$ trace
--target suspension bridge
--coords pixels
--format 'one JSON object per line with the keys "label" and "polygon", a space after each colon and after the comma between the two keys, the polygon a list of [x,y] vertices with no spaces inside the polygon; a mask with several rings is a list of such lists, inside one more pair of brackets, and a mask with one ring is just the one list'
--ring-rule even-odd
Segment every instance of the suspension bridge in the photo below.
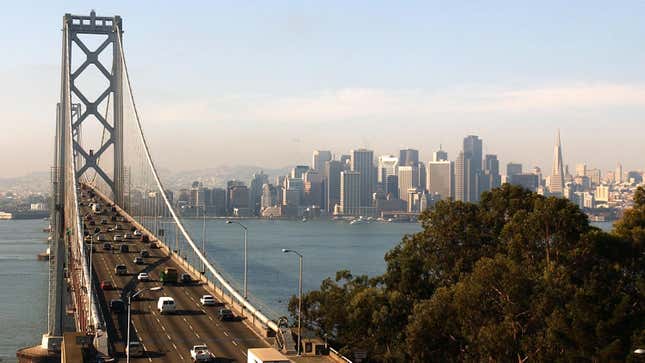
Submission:
{"label": "suspension bridge", "polygon": [[[278,323],[278,317],[269,317],[225,278],[225,274],[206,255],[199,243],[192,238],[173,206],[173,194],[165,189],[152,158],[134,96],[123,47],[123,26],[121,17],[100,17],[93,12],[88,16],[66,14],[63,19],[60,100],[56,108],[56,130],[51,175],[52,189],[49,287],[47,329],[39,346],[18,351],[20,362],[51,361],[51,356],[60,356],[63,362],[79,361],[72,348],[80,346],[88,361],[129,360],[176,362],[190,361],[189,347],[205,343],[215,355],[227,361],[247,361],[247,349],[273,347],[290,356],[293,361],[306,361],[306,353],[320,361],[349,362],[332,349],[318,349],[313,338],[301,356],[293,356],[296,349],[290,330]],[[161,296],[175,299],[175,314],[166,316],[157,303]],[[137,342],[144,348],[137,358],[126,355],[127,342]],[[199,300],[205,295],[212,295],[218,308],[205,307]],[[179,284],[165,284],[174,269],[181,276]],[[223,321],[222,311],[233,313],[234,321]],[[97,76],[104,86],[97,89]],[[127,305],[125,311],[119,301]]]}

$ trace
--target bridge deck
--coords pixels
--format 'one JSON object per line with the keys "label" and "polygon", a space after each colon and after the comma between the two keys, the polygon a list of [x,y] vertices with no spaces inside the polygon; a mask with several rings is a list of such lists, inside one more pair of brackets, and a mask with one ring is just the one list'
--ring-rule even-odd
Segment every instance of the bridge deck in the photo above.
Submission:
{"label": "bridge deck", "polygon": [[[248,348],[267,347],[267,343],[241,321],[219,321],[219,306],[202,307],[199,300],[202,295],[210,294],[201,283],[191,285],[165,285],[161,291],[147,291],[142,294],[142,298],[132,302],[131,342],[138,338],[143,344],[146,352],[144,357],[130,358],[134,361],[182,362],[190,361],[189,349],[196,344],[205,343],[220,361],[233,362],[246,362],[246,352]],[[109,251],[103,250],[103,240],[95,243],[95,251],[93,255],[93,266],[96,284],[106,280],[111,281],[116,289],[104,291],[100,295],[102,309],[106,318],[108,331],[115,342],[113,348],[116,357],[124,357],[127,323],[127,313],[114,313],[109,311],[108,304],[111,299],[120,298],[127,302],[127,293],[143,288],[162,286],[159,281],[160,273],[167,267],[175,267],[180,275],[184,270],[160,249],[150,249],[147,243],[132,239],[122,242],[113,242],[114,234],[130,233],[131,224],[124,222],[114,222],[110,220],[115,211],[96,215],[89,209],[87,193],[83,192],[81,211],[85,224],[89,223],[88,216],[93,219],[97,226],[88,226],[90,232],[96,227],[101,228],[100,235],[109,241],[114,249]],[[161,296],[173,297],[177,305],[177,313],[170,315],[161,315],[157,309],[157,299]],[[150,255],[142,266],[132,262],[142,249],[148,250]],[[128,271],[127,275],[115,275],[115,267],[118,263],[125,265]],[[148,272],[152,281],[142,283],[136,279],[139,272]],[[122,227],[117,232],[107,232],[107,227],[112,227],[117,223]],[[122,254],[118,249],[123,244],[129,245],[130,251]],[[108,219],[108,224],[100,225],[102,218]]]}

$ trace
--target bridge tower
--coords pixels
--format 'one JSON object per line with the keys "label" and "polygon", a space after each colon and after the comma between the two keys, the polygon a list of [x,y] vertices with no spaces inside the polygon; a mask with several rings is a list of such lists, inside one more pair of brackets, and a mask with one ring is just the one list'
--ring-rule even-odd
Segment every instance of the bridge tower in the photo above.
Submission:
{"label": "bridge tower", "polygon": [[[122,37],[122,21],[120,16],[108,17],[98,17],[93,10],[88,17],[68,14],[64,15],[64,28],[68,30],[65,56],[69,69],[69,88],[81,103],[81,112],[72,125],[74,135],[81,135],[80,129],[91,115],[101,123],[108,137],[103,139],[97,150],[86,150],[77,138],[73,141],[74,153],[82,163],[77,166],[76,177],[79,181],[81,176],[91,169],[95,170],[98,176],[109,186],[113,193],[114,201],[123,206],[124,192],[123,136],[123,89],[122,85],[123,73],[121,48],[117,45],[117,37]],[[98,97],[94,100],[89,99],[81,88],[77,81],[88,69],[93,64],[108,81],[108,85]],[[111,177],[98,162],[111,145],[113,149],[113,172]],[[102,37],[103,42],[93,51],[83,40],[83,35],[97,36]],[[77,45],[85,57],[83,61],[77,69],[71,69],[73,57],[77,55],[73,51],[73,44]],[[112,120],[111,124],[98,107],[107,99],[111,101]],[[112,52],[112,62],[111,69],[102,62],[100,56],[110,45]],[[69,103],[62,107],[73,107]]]}

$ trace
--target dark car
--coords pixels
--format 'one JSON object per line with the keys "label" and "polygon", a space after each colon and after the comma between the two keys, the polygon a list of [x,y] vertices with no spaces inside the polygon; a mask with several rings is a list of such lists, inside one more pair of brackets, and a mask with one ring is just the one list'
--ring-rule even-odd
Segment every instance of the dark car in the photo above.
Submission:
{"label": "dark car", "polygon": [[103,244],[103,249],[106,250],[111,250],[112,248],[111,244],[106,242],[106,243]]}
{"label": "dark car", "polygon": [[180,276],[180,282],[185,284],[189,284],[193,282],[192,278],[191,277],[188,273],[182,273]]}
{"label": "dark car", "polygon": [[109,307],[112,312],[121,313],[125,311],[126,307],[126,306],[125,302],[121,299],[112,299],[111,301],[110,299]]}
{"label": "dark car", "polygon": [[96,224],[94,220],[90,220],[89,223],[90,226],[95,226]]}
{"label": "dark car", "polygon": [[124,244],[120,246],[120,252],[123,253],[127,253],[129,252],[129,248],[127,244]]}
{"label": "dark car", "polygon": [[115,274],[118,275],[126,275],[127,273],[127,267],[123,264],[119,264],[115,266]]}
{"label": "dark car", "polygon": [[149,252],[146,250],[141,250],[140,252],[140,256],[144,258],[150,257],[149,256]]}
{"label": "dark car", "polygon": [[222,321],[229,320],[233,320],[235,319],[235,315],[233,313],[230,309],[220,309],[219,312],[219,319]]}
{"label": "dark car", "polygon": [[102,290],[110,290],[114,289],[114,287],[111,282],[112,281],[106,280],[105,280],[101,282],[100,286]]}

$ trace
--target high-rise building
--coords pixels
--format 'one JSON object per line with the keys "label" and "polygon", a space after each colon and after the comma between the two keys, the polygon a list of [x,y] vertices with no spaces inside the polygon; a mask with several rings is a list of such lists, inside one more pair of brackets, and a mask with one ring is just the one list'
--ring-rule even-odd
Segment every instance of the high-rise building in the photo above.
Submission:
{"label": "high-rise building", "polygon": [[454,199],[457,201],[467,201],[466,195],[467,191],[466,182],[467,184],[466,173],[466,160],[463,152],[459,152],[458,156],[455,162],[454,172],[455,182],[455,195]]}
{"label": "high-rise building", "polygon": [[418,174],[419,178],[417,184],[418,188],[424,190],[427,184],[427,171],[424,163],[420,162],[418,163],[417,164]]}
{"label": "high-rise building", "polygon": [[618,163],[615,170],[615,180],[617,184],[619,184],[623,182],[623,171],[622,164],[620,163]]}
{"label": "high-rise building", "polygon": [[398,171],[399,197],[402,199],[407,200],[408,192],[411,189],[417,190],[418,186],[419,177],[418,175],[419,171],[417,165],[408,165],[404,166],[399,166]]}
{"label": "high-rise building", "polygon": [[432,161],[434,162],[443,161],[447,161],[448,159],[448,154],[447,152],[442,150],[442,146],[440,144],[440,149],[437,151],[433,152],[433,157]]}
{"label": "high-rise building", "polygon": [[340,200],[340,207],[342,215],[360,215],[361,204],[360,206],[362,191],[361,192],[362,182],[360,173],[355,171],[341,171]]}
{"label": "high-rise building", "polygon": [[396,175],[397,171],[398,162],[398,158],[393,155],[383,155],[378,157],[378,163],[377,178],[378,183],[385,183],[387,175]]}
{"label": "high-rise building", "polygon": [[361,193],[360,200],[361,206],[368,207],[372,205],[372,195],[375,191],[376,177],[376,169],[373,162],[373,151],[364,149],[359,149],[355,150],[351,150],[351,170],[360,173],[361,188],[360,189]]}
{"label": "high-rise building", "polygon": [[480,192],[487,191],[501,186],[501,176],[499,172],[499,162],[496,155],[486,154],[484,160],[484,168],[480,184]]}
{"label": "high-rise building", "polygon": [[313,151],[312,163],[312,167],[314,170],[321,171],[323,169],[325,162],[331,160],[332,158],[331,152],[327,150],[317,150]]}
{"label": "high-rise building", "polygon": [[333,212],[334,206],[340,202],[340,189],[342,165],[340,161],[335,160],[325,161],[323,176],[326,193],[326,207],[329,212]]}
{"label": "high-rise building", "polygon": [[390,199],[399,199],[399,191],[398,176],[396,175],[388,175],[384,184],[384,190],[385,194],[390,196]]}
{"label": "high-rise building", "polygon": [[250,192],[249,201],[249,206],[252,210],[253,215],[259,215],[261,206],[261,201],[262,191],[263,185],[268,183],[268,176],[261,171],[259,172],[261,173],[253,174],[250,184],[249,194]]}
{"label": "high-rise building", "polygon": [[304,175],[304,200],[306,206],[312,206],[323,207],[323,176],[318,171],[314,170],[308,170]]}
{"label": "high-rise building", "polygon": [[261,206],[261,210],[275,206],[278,204],[277,197],[276,188],[271,185],[272,184],[265,183],[262,187]]}
{"label": "high-rise building", "polygon": [[419,155],[418,150],[412,149],[402,149],[404,150],[400,150],[399,163],[400,166],[404,166],[417,165],[419,162]]}
{"label": "high-rise building", "polygon": [[452,198],[454,193],[454,179],[453,175],[454,163],[446,160],[442,160],[440,161],[433,161],[428,163],[427,189],[431,195],[437,195],[442,199]]}
{"label": "high-rise building", "polygon": [[303,174],[310,169],[307,165],[296,165],[291,171],[290,177],[295,179],[296,178],[302,179],[303,178]]}
{"label": "high-rise building", "polygon": [[595,186],[600,185],[601,177],[601,173],[600,169],[595,168],[593,169],[586,169],[585,174],[589,179],[592,185]]}
{"label": "high-rise building", "polygon": [[557,133],[556,140],[554,148],[554,155],[552,172],[550,178],[549,192],[554,195],[561,196],[564,190],[564,178],[563,161],[560,136],[560,132],[558,129]]}
{"label": "high-rise building", "polygon": [[[230,215],[233,211],[234,206],[233,206],[231,198],[232,194],[231,190],[235,187],[242,186],[246,189],[248,194],[248,190],[243,182],[235,180],[228,180],[227,183],[225,198],[226,198],[225,203],[226,201],[225,205],[226,213]],[[248,203],[248,195],[247,196],[247,205]]]}
{"label": "high-rise building", "polygon": [[343,168],[343,170],[350,170],[351,168],[351,155],[348,155],[344,154],[340,156],[340,159],[339,159]]}
{"label": "high-rise building", "polygon": [[595,191],[594,196],[596,201],[601,202],[609,202],[609,186],[605,185],[598,185],[595,189]]}
{"label": "high-rise building", "polygon": [[482,175],[482,140],[474,135],[468,135],[463,142],[463,169],[458,168],[456,164],[455,174],[463,174],[464,201],[470,202],[474,202],[478,201],[481,192],[480,179]]}
{"label": "high-rise building", "polygon": [[576,165],[576,175],[574,176],[587,176],[587,167],[586,163],[581,163]]}
{"label": "high-rise building", "polygon": [[537,191],[539,184],[538,179],[538,175],[534,174],[514,174],[506,181],[511,184],[520,186],[534,192]]}
{"label": "high-rise building", "polygon": [[508,162],[506,169],[506,174],[508,180],[511,176],[514,175],[522,174],[522,165],[523,164],[510,162],[509,164]]}

